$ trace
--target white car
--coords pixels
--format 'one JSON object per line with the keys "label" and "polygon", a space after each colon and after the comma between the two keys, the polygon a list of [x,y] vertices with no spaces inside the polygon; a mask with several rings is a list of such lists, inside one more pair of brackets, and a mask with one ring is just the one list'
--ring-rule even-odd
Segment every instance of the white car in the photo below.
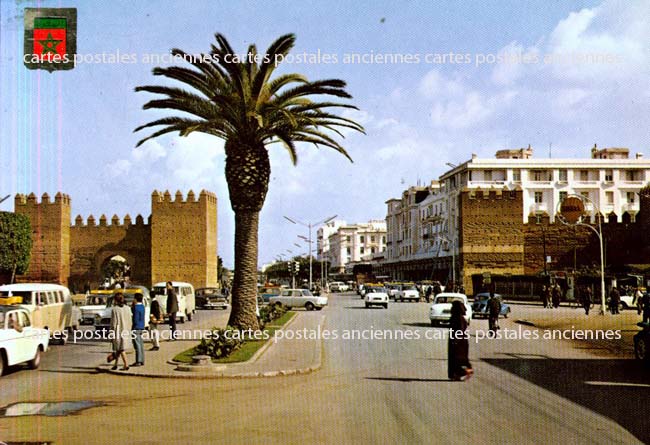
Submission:
{"label": "white car", "polygon": [[342,282],[332,282],[330,285],[330,291],[333,293],[343,292],[347,292],[349,290],[349,286],[346,284]]}
{"label": "white car", "polygon": [[30,312],[15,305],[0,306],[0,375],[2,375],[7,367],[26,362],[31,369],[36,369],[40,364],[41,358],[41,354],[47,350],[49,343],[49,331],[45,329],[33,327],[31,323]]}
{"label": "white car", "polygon": [[85,305],[79,307],[81,314],[81,324],[93,325],[97,315],[101,315],[105,310],[108,297],[113,294],[113,290],[92,290],[86,297]]}
{"label": "white car", "polygon": [[314,296],[308,289],[283,289],[279,295],[271,297],[269,300],[269,305],[283,305],[290,308],[303,307],[307,310],[320,310],[328,304],[328,298],[324,296]]}
{"label": "white car", "polygon": [[420,299],[420,295],[418,289],[413,285],[403,285],[400,290],[397,291],[395,295],[395,301],[400,301],[402,302],[406,300],[418,302]]}
{"label": "white car", "polygon": [[451,310],[452,302],[458,300],[464,304],[466,309],[466,313],[464,317],[469,326],[472,316],[472,309],[465,294],[459,293],[440,293],[435,298],[433,303],[430,308],[429,317],[432,326],[436,326],[441,323],[449,323],[451,316]]}
{"label": "white car", "polygon": [[120,292],[124,295],[126,305],[131,307],[135,299],[136,294],[139,294],[143,296],[143,304],[145,308],[145,327],[147,328],[149,323],[151,302],[150,296],[147,288],[142,286],[134,286],[126,289],[115,289],[107,301],[107,304],[104,310],[98,315],[96,315],[94,322],[94,329],[97,331],[108,331],[110,328],[114,295],[115,293]]}
{"label": "white car", "polygon": [[376,286],[365,286],[365,293],[364,300],[366,309],[367,308],[374,305],[383,306],[386,310],[388,307],[389,298],[385,288]]}

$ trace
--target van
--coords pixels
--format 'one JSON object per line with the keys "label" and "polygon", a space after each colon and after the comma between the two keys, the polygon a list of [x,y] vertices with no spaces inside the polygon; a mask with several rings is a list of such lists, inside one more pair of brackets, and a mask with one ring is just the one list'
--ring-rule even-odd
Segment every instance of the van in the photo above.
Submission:
{"label": "van", "polygon": [[22,302],[19,306],[29,311],[33,326],[37,328],[44,328],[49,330],[51,336],[61,340],[66,337],[61,334],[66,330],[71,331],[77,329],[80,323],[81,315],[79,308],[73,305],[70,292],[67,287],[55,284],[31,283],[21,283],[0,286],[0,298],[11,297],[22,297]]}
{"label": "van", "polygon": [[148,323],[150,316],[150,310],[151,302],[149,290],[144,286],[132,285],[126,288],[101,291],[91,291],[91,295],[95,295],[108,294],[108,298],[105,301],[105,306],[99,312],[95,314],[93,323],[96,331],[106,331],[110,329],[112,310],[115,293],[121,293],[124,297],[126,306],[131,307],[134,303],[137,294],[143,296],[143,303],[145,310],[145,326],[148,330]]}
{"label": "van", "polygon": [[[176,315],[177,320],[181,323],[185,323],[185,320],[191,321],[193,315],[196,311],[195,292],[194,288],[190,283],[173,281],[172,284],[177,296],[179,309]],[[166,310],[167,296],[166,282],[160,282],[153,285],[152,292],[153,298],[157,300],[163,312]]]}

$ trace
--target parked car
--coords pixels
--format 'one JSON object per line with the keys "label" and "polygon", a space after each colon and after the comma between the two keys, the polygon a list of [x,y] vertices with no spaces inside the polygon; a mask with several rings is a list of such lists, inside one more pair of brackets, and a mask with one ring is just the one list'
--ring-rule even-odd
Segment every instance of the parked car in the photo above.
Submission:
{"label": "parked car", "polygon": [[280,295],[282,289],[280,287],[272,286],[268,286],[266,287],[261,287],[258,292],[258,293],[262,298],[263,302],[268,302],[271,297],[275,296]]}
{"label": "parked car", "polygon": [[[488,302],[490,297],[489,293],[480,293],[474,296],[474,301],[472,304],[472,314],[473,318],[489,318]],[[500,294],[495,294],[495,298],[499,299],[501,302],[501,309],[499,315],[507,319],[511,311],[510,306],[502,301],[502,298]]]}
{"label": "parked car", "polygon": [[150,312],[151,300],[149,292],[147,288],[143,286],[134,286],[124,289],[118,289],[112,290],[112,293],[107,300],[106,308],[98,315],[96,315],[94,323],[94,329],[97,331],[107,331],[110,327],[111,317],[114,298],[115,293],[120,292],[124,295],[126,305],[130,307],[133,303],[137,294],[141,294],[143,297],[143,304],[145,308],[145,321],[148,321],[150,317]]}
{"label": "parked car", "polygon": [[388,283],[384,286],[386,287],[389,298],[394,300],[396,296],[396,295],[401,289],[402,285],[398,283]]}
{"label": "parked car", "polygon": [[634,350],[636,359],[640,360],[646,363],[646,364],[650,364],[650,323],[640,322],[636,324],[643,329],[633,336],[634,346]]}
{"label": "parked car", "polygon": [[38,328],[33,326],[30,311],[15,305],[0,306],[0,376],[4,373],[8,366],[12,366],[27,362],[29,369],[35,369],[39,367],[41,360],[41,354],[47,351],[49,343],[49,331],[46,329]]}
{"label": "parked car", "polygon": [[196,306],[203,309],[227,309],[229,306],[229,298],[222,294],[220,289],[215,287],[207,287],[205,288],[200,288],[195,290]]}
{"label": "parked car", "polygon": [[93,325],[97,315],[100,315],[105,310],[108,297],[113,294],[114,290],[93,290],[85,297],[86,299],[85,304],[79,307],[81,314],[81,324]]}
{"label": "parked car", "polygon": [[314,296],[309,290],[303,289],[283,289],[280,295],[271,297],[268,304],[280,304],[290,308],[303,307],[307,310],[313,310],[315,309],[320,310],[328,304],[328,298],[324,296]]}
{"label": "parked car", "polygon": [[472,316],[472,308],[468,301],[466,294],[456,293],[440,293],[435,297],[434,301],[429,310],[429,316],[432,326],[436,326],[441,323],[449,323],[451,316],[451,308],[452,302],[457,300],[462,302],[465,306],[466,310],[465,318],[469,326]]}
{"label": "parked car", "polygon": [[395,293],[395,301],[399,301],[402,302],[407,300],[417,302],[420,300],[420,295],[415,285],[411,284],[405,284],[399,287],[401,288]]}

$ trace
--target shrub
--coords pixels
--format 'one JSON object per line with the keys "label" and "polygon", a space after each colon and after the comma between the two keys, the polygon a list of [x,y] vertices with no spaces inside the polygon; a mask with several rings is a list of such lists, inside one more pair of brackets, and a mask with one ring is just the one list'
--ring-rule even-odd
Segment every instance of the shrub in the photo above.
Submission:
{"label": "shrub", "polygon": [[224,329],[213,328],[211,338],[207,339],[202,339],[200,344],[196,348],[195,352],[199,355],[207,355],[213,358],[222,358],[226,357],[236,350],[240,348],[244,341],[239,335],[233,335],[236,331],[233,327],[228,326]]}
{"label": "shrub", "polygon": [[275,305],[271,305],[263,306],[260,310],[260,316],[262,324],[266,324],[283,316],[288,310],[286,306],[282,305],[277,305],[273,304]]}

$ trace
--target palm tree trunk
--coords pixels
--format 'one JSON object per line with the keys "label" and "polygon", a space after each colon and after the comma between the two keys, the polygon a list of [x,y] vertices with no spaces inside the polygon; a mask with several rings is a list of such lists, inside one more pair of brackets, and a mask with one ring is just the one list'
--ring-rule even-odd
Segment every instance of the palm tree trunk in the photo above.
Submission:
{"label": "palm tree trunk", "polygon": [[257,302],[257,269],[258,247],[258,233],[259,211],[251,210],[236,210],[235,215],[235,268],[232,289],[232,308],[228,324],[238,329],[248,329],[259,330],[259,325],[256,312]]}

